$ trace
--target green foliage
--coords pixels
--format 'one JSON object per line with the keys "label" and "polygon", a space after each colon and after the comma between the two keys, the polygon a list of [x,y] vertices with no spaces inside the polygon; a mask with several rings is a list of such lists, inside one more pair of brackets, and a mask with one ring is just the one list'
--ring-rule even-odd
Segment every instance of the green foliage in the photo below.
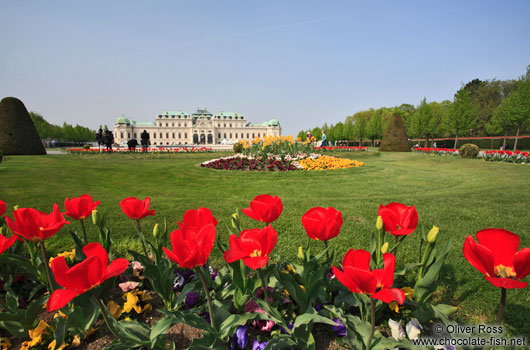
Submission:
{"label": "green foliage", "polygon": [[459,153],[462,158],[476,158],[480,151],[479,147],[474,144],[463,144],[459,149]]}
{"label": "green foliage", "polygon": [[39,114],[33,111],[29,113],[41,140],[56,140],[77,142],[90,141],[95,140],[95,131],[88,128],[77,125],[75,127],[65,122],[62,126],[58,126],[49,123]]}
{"label": "green foliage", "polygon": [[3,159],[3,151],[1,146],[0,148],[0,163],[2,163]]}
{"label": "green foliage", "polygon": [[455,94],[453,103],[451,105],[446,122],[448,129],[455,133],[455,144],[453,148],[456,148],[458,140],[458,135],[469,131],[474,125],[478,112],[478,108],[472,104],[469,91],[466,89],[462,88]]}
{"label": "green foliage", "polygon": [[243,144],[239,142],[237,142],[233,145],[233,149],[234,153],[241,153],[243,149]]}
{"label": "green foliage", "polygon": [[433,134],[429,127],[433,124],[430,123],[433,116],[431,110],[430,105],[426,101],[425,97],[421,102],[419,107],[415,111],[412,115],[410,125],[410,134],[416,137],[421,138]]}

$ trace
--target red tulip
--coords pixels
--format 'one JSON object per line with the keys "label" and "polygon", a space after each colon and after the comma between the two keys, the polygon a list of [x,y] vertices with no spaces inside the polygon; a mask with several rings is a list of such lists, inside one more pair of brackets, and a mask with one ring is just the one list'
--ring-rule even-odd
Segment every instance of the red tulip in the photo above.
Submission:
{"label": "red tulip", "polygon": [[57,310],[63,307],[74,298],[101,284],[106,280],[121,274],[126,270],[129,264],[128,260],[124,258],[120,258],[116,259],[109,264],[108,252],[97,242],[86,244],[82,249],[87,258],[69,269],[64,257],[58,257],[52,260],[51,267],[57,283],[66,289],[58,289],[53,292],[48,301],[47,306],[48,311],[52,311]]}
{"label": "red tulip", "polygon": [[6,203],[1,200],[0,201],[0,216],[2,216],[6,211]]}
{"label": "red tulip", "polygon": [[218,222],[212,214],[210,210],[207,208],[200,207],[202,208],[195,210],[194,209],[186,211],[183,217],[183,221],[178,223],[180,230],[187,231],[187,230],[200,231],[201,228],[207,225],[211,225],[216,226]]}
{"label": "red tulip", "polygon": [[486,279],[492,284],[497,287],[509,288],[527,288],[528,282],[519,281],[530,273],[530,248],[524,248],[518,251],[520,240],[519,236],[509,231],[502,229],[488,228],[477,232],[476,235],[478,242],[477,244],[471,235],[466,238],[463,249],[464,256],[472,266],[484,274]]}
{"label": "red tulip", "polygon": [[53,211],[49,214],[44,213],[31,208],[20,208],[14,211],[13,214],[15,220],[12,220],[8,217],[6,217],[7,224],[12,231],[19,236],[37,243],[45,240],[51,237],[61,229],[64,224],[69,224],[70,222],[66,221],[62,213],[60,213],[58,204],[54,204]]}
{"label": "red tulip", "polygon": [[120,203],[123,213],[130,218],[135,220],[139,220],[147,216],[155,216],[155,210],[149,210],[150,198],[146,197],[143,201],[134,197],[130,197],[123,199]]}
{"label": "red tulip", "polygon": [[2,254],[8,249],[12,246],[17,239],[17,236],[13,235],[8,239],[8,238],[1,234],[0,235],[0,254]]}
{"label": "red tulip", "polygon": [[81,220],[91,215],[92,211],[100,204],[100,201],[93,202],[92,196],[88,195],[83,195],[79,198],[65,199],[65,204],[66,213],[64,214],[75,220]]}
{"label": "red tulip", "polygon": [[268,263],[269,255],[274,248],[277,242],[277,232],[269,225],[262,229],[251,229],[242,231],[239,236],[232,234],[229,239],[230,249],[224,253],[224,258],[227,263],[231,263],[238,260],[243,259],[244,264],[254,270],[263,267]]}
{"label": "red tulip", "polygon": [[406,205],[399,203],[389,203],[388,205],[384,206],[380,203],[379,214],[383,221],[385,231],[395,236],[409,235],[416,229],[418,221],[418,217],[416,209],[414,206],[408,207]]}
{"label": "red tulip", "polygon": [[268,224],[276,220],[280,215],[283,209],[283,206],[280,198],[276,196],[271,196],[267,194],[263,194],[258,196],[253,199],[251,203],[249,208],[242,209],[244,214],[251,218]]}
{"label": "red tulip", "polygon": [[184,230],[181,229],[173,231],[170,236],[172,248],[172,251],[162,247],[169,259],[177,263],[184,268],[192,268],[203,265],[205,264],[214,245],[216,234],[216,229],[214,225],[210,223],[203,226],[197,231],[192,229]]}
{"label": "red tulip", "polygon": [[391,288],[394,278],[395,258],[393,254],[389,253],[383,253],[384,269],[378,269],[370,271],[370,263],[371,255],[368,251],[350,249],[345,255],[343,261],[343,271],[332,265],[332,271],[340,282],[348,288],[351,292],[356,293],[366,294],[375,299],[388,303],[395,301],[400,304],[404,303],[405,297],[404,293],[401,289],[395,288]]}
{"label": "red tulip", "polygon": [[343,221],[341,212],[331,207],[327,209],[320,207],[316,207],[307,211],[301,219],[307,234],[310,238],[315,240],[326,241],[337,236],[340,232]]}

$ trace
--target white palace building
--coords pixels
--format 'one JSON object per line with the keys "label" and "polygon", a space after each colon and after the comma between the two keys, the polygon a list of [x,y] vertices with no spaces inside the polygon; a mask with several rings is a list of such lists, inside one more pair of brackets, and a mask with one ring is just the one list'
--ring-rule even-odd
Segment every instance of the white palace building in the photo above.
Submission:
{"label": "white palace building", "polygon": [[199,109],[191,115],[183,111],[167,111],[157,116],[155,123],[149,122],[137,122],[123,116],[117,119],[113,129],[115,141],[118,145],[135,138],[140,142],[141,133],[145,130],[150,134],[151,147],[189,145],[201,145],[232,144],[236,142],[245,140],[250,141],[257,137],[276,136],[281,136],[281,128],[278,120],[272,119],[261,124],[247,122],[245,116],[237,113],[221,112],[213,116],[207,109]]}

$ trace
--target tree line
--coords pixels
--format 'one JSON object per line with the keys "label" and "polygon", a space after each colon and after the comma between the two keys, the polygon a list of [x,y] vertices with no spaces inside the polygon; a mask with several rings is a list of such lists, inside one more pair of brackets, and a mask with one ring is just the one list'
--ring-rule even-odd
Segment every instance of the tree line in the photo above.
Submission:
{"label": "tree line", "polygon": [[307,132],[311,132],[313,136],[320,140],[322,136],[322,130],[326,131],[327,139],[331,141],[346,140],[358,140],[360,145],[365,140],[371,140],[373,146],[375,140],[381,139],[392,114],[397,112],[401,114],[406,128],[407,136],[413,138],[424,138],[426,147],[430,139],[438,137],[455,137],[455,149],[459,137],[466,136],[480,137],[505,135],[503,148],[506,149],[506,136],[511,133],[516,135],[514,148],[516,149],[519,135],[530,132],[530,66],[528,66],[525,74],[518,79],[508,80],[483,80],[475,79],[462,86],[454,95],[453,100],[427,102],[426,97],[416,106],[407,103],[396,107],[385,107],[361,111],[346,117],[345,121],[328,126],[326,122],[323,126],[299,132],[298,137],[305,139]]}
{"label": "tree line", "polygon": [[90,142],[95,140],[96,132],[86,127],[78,125],[73,126],[64,122],[62,126],[54,125],[47,122],[40,114],[33,112],[30,112],[30,116],[36,128],[39,135],[42,140],[51,140],[73,142]]}

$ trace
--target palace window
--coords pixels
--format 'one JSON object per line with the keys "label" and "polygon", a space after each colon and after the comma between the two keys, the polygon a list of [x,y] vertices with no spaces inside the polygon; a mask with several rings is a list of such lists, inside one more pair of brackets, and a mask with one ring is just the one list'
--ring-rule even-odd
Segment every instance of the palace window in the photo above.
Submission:
{"label": "palace window", "polygon": [[130,131],[128,134],[128,139],[130,139]]}
{"label": "palace window", "polygon": [[120,138],[124,138],[124,135],[122,131],[120,134]]}
{"label": "palace window", "polygon": [[218,134],[218,138],[220,139],[221,138],[221,134],[219,132]]}
{"label": "palace window", "polygon": [[154,146],[155,145],[158,143],[154,142]]}
{"label": "palace window", "polygon": [[224,122],[223,127],[226,127],[226,123],[225,124]]}
{"label": "palace window", "polygon": [[162,123],[159,123],[159,126],[162,127]]}
{"label": "palace window", "polygon": [[232,128],[232,124],[230,122],[229,127]]}
{"label": "palace window", "polygon": [[255,138],[255,134],[253,132],[252,134],[252,138]]}
{"label": "palace window", "polygon": [[175,136],[175,133],[172,133],[172,137],[174,140]]}
{"label": "palace window", "polygon": [[226,133],[222,134],[224,135],[224,139],[226,139]]}
{"label": "palace window", "polygon": [[166,123],[166,127],[170,126],[169,125],[169,123]]}
{"label": "palace window", "polygon": [[248,140],[249,136],[249,134],[248,132],[246,137],[247,137]]}
{"label": "palace window", "polygon": [[184,127],[187,127],[187,123],[184,123]]}
{"label": "palace window", "polygon": [[163,137],[163,133],[160,133],[159,135],[162,140]]}
{"label": "palace window", "polygon": [[181,136],[181,133],[178,133],[178,137],[180,140]]}
{"label": "palace window", "polygon": [[133,133],[134,138],[136,139],[137,137],[137,133]]}
{"label": "palace window", "polygon": [[178,127],[181,127],[181,123],[178,123]]}
{"label": "palace window", "polygon": [[[187,138],[187,133],[185,133],[184,136],[184,138]],[[186,142],[186,144],[187,144],[187,143]]]}
{"label": "palace window", "polygon": [[168,140],[169,136],[169,133],[166,133],[166,137]]}
{"label": "palace window", "polygon": [[[156,138],[156,133],[153,133],[153,138]],[[156,144],[156,143],[155,142],[155,144]]]}
{"label": "palace window", "polygon": [[230,135],[230,140],[232,137],[232,133],[228,134]]}
{"label": "palace window", "polygon": [[219,129],[221,126],[221,124],[219,122],[218,125]]}
{"label": "palace window", "polygon": [[175,123],[172,123],[172,127],[176,126],[175,125]]}

